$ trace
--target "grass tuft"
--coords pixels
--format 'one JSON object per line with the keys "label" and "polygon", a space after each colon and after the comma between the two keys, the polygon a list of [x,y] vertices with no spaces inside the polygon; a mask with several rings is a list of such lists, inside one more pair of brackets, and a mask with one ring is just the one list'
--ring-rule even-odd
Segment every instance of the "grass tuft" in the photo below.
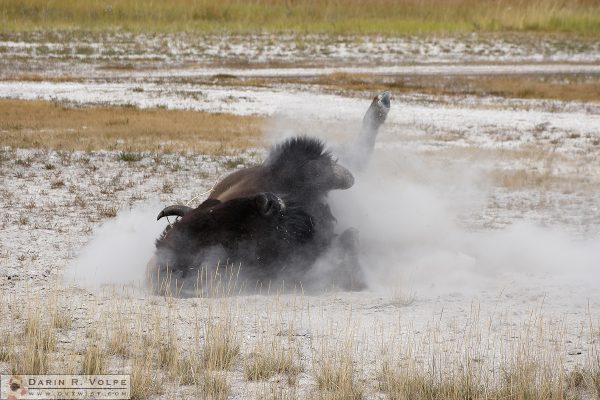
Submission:
{"label": "grass tuft", "polygon": [[254,353],[244,367],[244,376],[248,381],[264,380],[268,379],[277,374],[283,374],[288,376],[288,382],[295,382],[296,378],[300,371],[300,367],[295,363],[292,357],[292,353],[276,347],[271,347],[258,352]]}
{"label": "grass tuft", "polygon": [[118,158],[119,161],[130,162],[137,162],[141,160],[142,160],[143,156],[141,154],[123,151],[119,153]]}
{"label": "grass tuft", "polygon": [[14,344],[12,343],[13,339],[12,337],[8,336],[4,336],[0,337],[0,363],[4,362],[8,362],[12,359],[13,355]]}
{"label": "grass tuft", "polygon": [[64,311],[54,310],[51,314],[50,319],[51,317],[51,325],[55,328],[61,330],[70,330],[72,326],[72,320],[71,316]]}
{"label": "grass tuft", "polygon": [[201,384],[199,389],[202,394],[202,398],[209,400],[227,400],[229,393],[229,386],[225,376],[223,375],[217,375],[213,373],[206,373],[203,377]]}
{"label": "grass tuft", "polygon": [[118,212],[118,207],[114,206],[98,206],[98,210],[97,208],[98,213],[101,218],[113,218],[117,216]]}
{"label": "grass tuft", "polygon": [[62,179],[58,179],[53,181],[52,180],[50,187],[53,189],[61,188],[65,186],[65,184],[63,180]]}
{"label": "grass tuft", "polygon": [[106,353],[99,342],[99,338],[94,335],[88,340],[88,344],[84,353],[83,358],[83,362],[81,372],[83,374],[92,375],[105,373],[107,364]]}
{"label": "grass tuft", "polygon": [[41,318],[41,314],[40,307],[35,307],[31,306],[26,316],[22,341],[24,344],[24,351],[17,356],[13,368],[13,373],[44,374],[48,372],[49,364],[49,353],[55,350],[56,340],[55,332],[51,324],[45,323]]}
{"label": "grass tuft", "polygon": [[229,369],[232,365],[234,360],[239,353],[239,346],[237,343],[237,335],[230,323],[226,322],[216,322],[207,324],[205,331],[205,342],[202,359],[203,365],[206,369]]}
{"label": "grass tuft", "polygon": [[341,349],[334,353],[323,353],[320,363],[315,372],[315,376],[318,388],[321,390],[318,397],[323,399],[338,400],[359,400],[363,398],[363,387],[354,379],[353,357],[350,342]]}

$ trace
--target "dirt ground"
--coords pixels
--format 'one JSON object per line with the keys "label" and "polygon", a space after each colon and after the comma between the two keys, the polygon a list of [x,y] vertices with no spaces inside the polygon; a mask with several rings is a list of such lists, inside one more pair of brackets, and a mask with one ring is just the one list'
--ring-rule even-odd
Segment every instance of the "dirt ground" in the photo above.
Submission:
{"label": "dirt ground", "polygon": [[[349,192],[332,193],[332,207],[340,228],[353,225],[361,230],[362,261],[369,283],[367,291],[347,293],[332,288],[320,294],[289,287],[258,287],[256,293],[240,292],[241,283],[223,273],[219,296],[187,299],[154,296],[143,290],[144,266],[164,225],[154,219],[163,206],[176,203],[198,204],[218,179],[234,169],[260,162],[266,153],[262,146],[207,153],[124,150],[57,150],[46,147],[14,148],[0,142],[0,207],[5,211],[0,218],[0,294],[4,334],[22,332],[35,310],[57,309],[71,321],[63,327],[40,317],[41,323],[54,324],[56,340],[46,372],[82,371],[91,341],[98,339],[104,373],[131,373],[143,380],[136,398],[194,398],[200,390],[206,397],[239,399],[286,398],[402,398],[382,383],[386,363],[397,365],[412,377],[438,383],[472,378],[486,387],[503,386],[513,374],[525,382],[516,388],[542,382],[552,388],[528,398],[598,398],[600,394],[600,283],[600,104],[593,102],[505,98],[491,95],[441,95],[394,92],[389,118],[379,137],[371,165]],[[600,53],[597,42],[574,44],[552,39],[523,42],[515,38],[380,39],[376,38],[329,39],[314,37],[299,51],[293,38],[260,36],[251,40],[208,37],[201,41],[182,36],[119,35],[73,39],[66,49],[61,37],[7,36],[0,38],[0,98],[43,100],[92,112],[99,106],[123,105],[145,109],[201,111],[265,118],[261,141],[265,146],[295,134],[317,135],[334,147],[352,140],[374,93],[367,90],[325,90],[317,84],[290,83],[264,86],[223,84],[216,74],[269,79],[351,71],[373,77],[421,73],[460,76],[506,74],[521,68],[536,76],[561,73],[598,77]],[[205,352],[214,337],[209,329],[220,326],[220,337],[231,337],[232,363],[223,368],[201,367],[197,376],[210,377],[210,383],[187,383],[172,363],[161,358],[161,347],[180,356]],[[284,354],[289,366],[263,378],[248,378],[257,354]],[[0,357],[0,372],[7,373],[14,365],[26,365],[21,357],[27,345],[11,344],[12,357]],[[28,134],[32,127],[0,120],[0,135]],[[135,361],[144,348],[150,349],[148,371]],[[350,381],[324,378],[349,366]],[[130,352],[116,352],[113,337],[129,344]],[[582,383],[573,383],[573,371],[582,371]],[[101,288],[89,287],[90,281],[104,283]]]}

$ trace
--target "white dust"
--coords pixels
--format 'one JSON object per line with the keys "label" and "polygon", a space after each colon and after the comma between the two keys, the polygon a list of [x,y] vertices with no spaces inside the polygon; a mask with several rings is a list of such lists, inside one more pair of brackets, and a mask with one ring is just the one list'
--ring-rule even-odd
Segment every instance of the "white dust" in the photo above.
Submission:
{"label": "white dust", "polygon": [[[594,237],[584,240],[570,236],[558,225],[553,227],[541,226],[527,219],[513,221],[504,229],[471,228],[462,220],[464,215],[481,213],[493,188],[480,166],[467,163],[431,162],[431,157],[422,156],[401,148],[387,149],[382,142],[373,154],[369,165],[364,172],[353,171],[357,182],[350,190],[331,192],[329,199],[333,214],[337,218],[339,233],[350,226],[360,231],[360,261],[371,290],[386,291],[391,287],[402,286],[433,293],[448,292],[472,293],[491,287],[499,288],[509,284],[530,285],[548,284],[559,287],[564,284],[586,287],[589,294],[600,280],[600,238]],[[359,131],[361,114],[354,121],[334,122],[321,122],[310,117],[299,116],[293,121],[281,117],[276,119],[266,137],[273,142],[295,135],[315,135],[327,141],[335,152],[353,143]],[[385,124],[379,135],[386,135]],[[391,113],[397,112],[392,104]]]}
{"label": "white dust", "polygon": [[95,232],[92,240],[84,247],[79,255],[67,268],[64,276],[67,283],[76,283],[81,286],[93,288],[108,284],[141,286],[144,284],[146,264],[153,255],[155,241],[165,227],[166,222],[160,223],[156,221],[156,216],[162,207],[159,202],[150,202],[128,210],[121,210],[115,219],[104,222]]}
{"label": "white dust", "polygon": [[[600,279],[600,238],[577,240],[560,229],[538,226],[527,220],[516,221],[505,229],[470,229],[461,223],[461,215],[483,208],[491,189],[476,166],[468,164],[451,166],[435,163],[405,150],[389,149],[379,145],[366,171],[355,174],[356,185],[349,190],[332,192],[329,197],[333,213],[337,219],[339,231],[352,226],[360,231],[360,260],[371,290],[380,290],[390,286],[407,284],[433,291],[454,291],[467,292],[481,289],[482,285],[504,285],[512,281],[527,282],[532,275],[550,277],[551,281],[559,285],[565,282],[591,286]],[[145,267],[154,250],[154,243],[165,225],[156,222],[156,214],[161,207],[157,202],[120,212],[116,218],[103,224],[95,233],[94,237],[68,269],[65,277],[86,286],[140,283],[144,279]],[[271,128],[265,133],[271,143],[296,134],[316,136],[328,141],[334,149],[348,145],[357,137],[361,116],[360,112],[354,121],[320,121],[299,116],[294,121],[274,117]],[[385,125],[379,136],[387,134]]]}

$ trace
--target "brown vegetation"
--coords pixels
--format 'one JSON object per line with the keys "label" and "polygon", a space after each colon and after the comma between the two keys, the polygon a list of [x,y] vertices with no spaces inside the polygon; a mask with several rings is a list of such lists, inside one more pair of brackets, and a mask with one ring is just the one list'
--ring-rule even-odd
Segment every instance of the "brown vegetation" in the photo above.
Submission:
{"label": "brown vegetation", "polygon": [[326,89],[337,91],[360,91],[372,93],[377,91],[390,90],[394,93],[420,93],[438,96],[443,95],[450,95],[497,96],[507,98],[540,99],[553,99],[567,101],[600,102],[600,77],[596,75],[564,74],[533,75],[521,74],[499,75],[422,75],[385,76],[359,73],[333,73],[311,77],[301,77],[257,78],[243,79],[232,77],[219,79],[217,83],[227,86],[252,86],[259,87],[280,85],[287,83],[309,85],[317,85]]}
{"label": "brown vegetation", "polygon": [[363,398],[364,389],[355,377],[353,348],[351,340],[347,340],[342,346],[332,346],[335,350],[331,352],[331,345],[327,345],[323,344],[322,351],[319,357],[319,364],[315,369],[315,377],[317,386],[321,391],[316,397],[320,399],[335,400],[359,400]]}
{"label": "brown vegetation", "polygon": [[[58,297],[51,294],[47,302],[5,295],[0,291],[0,309],[9,311],[0,315],[1,326],[17,328],[14,332],[0,331],[0,366],[22,373],[39,373],[72,371],[86,373],[130,373],[132,399],[144,399],[177,388],[176,398],[226,399],[231,391],[229,379],[239,375],[243,357],[238,357],[244,342],[238,333],[243,319],[236,317],[241,310],[229,299],[198,299],[195,309],[202,309],[195,318],[197,326],[179,336],[173,323],[181,323],[177,304],[170,298],[145,300],[132,307],[131,299],[121,298],[108,307],[102,307],[103,300],[93,306],[94,300],[83,306],[94,319],[80,318],[78,325],[65,328],[72,334],[64,336],[53,328],[51,315],[59,310]],[[589,398],[599,393],[600,359],[594,344],[590,346],[589,361],[581,368],[570,369],[565,363],[563,345],[567,339],[559,332],[546,332],[547,327],[540,319],[520,327],[520,337],[501,345],[498,363],[493,372],[481,367],[477,348],[486,324],[474,319],[450,341],[441,333],[447,329],[437,325],[429,327],[421,339],[409,332],[405,342],[390,342],[382,348],[381,359],[370,374],[364,370],[360,346],[355,346],[352,333],[342,332],[348,337],[341,342],[323,339],[320,348],[314,352],[309,392],[302,398],[338,400],[360,399],[367,395],[386,396],[394,400],[412,399],[419,400],[499,399],[532,400]],[[245,378],[251,380],[267,380],[278,385],[265,386],[258,398],[277,399],[295,399],[298,383],[273,379],[273,374],[296,375],[300,370],[289,346],[293,339],[270,334],[259,340],[244,366]],[[420,347],[424,345],[432,352],[430,361],[419,359]],[[256,363],[257,357],[267,357]],[[328,335],[342,333],[336,330]],[[598,328],[591,326],[592,333]]]}
{"label": "brown vegetation", "polygon": [[157,151],[164,152],[187,151],[210,154],[223,154],[260,145],[260,134],[264,121],[261,117],[232,115],[182,110],[152,109],[140,109],[133,107],[117,107],[111,106],[76,108],[59,103],[44,101],[0,100],[0,145],[22,148],[51,148],[59,150],[123,150],[123,161],[136,161],[130,157],[131,151]]}

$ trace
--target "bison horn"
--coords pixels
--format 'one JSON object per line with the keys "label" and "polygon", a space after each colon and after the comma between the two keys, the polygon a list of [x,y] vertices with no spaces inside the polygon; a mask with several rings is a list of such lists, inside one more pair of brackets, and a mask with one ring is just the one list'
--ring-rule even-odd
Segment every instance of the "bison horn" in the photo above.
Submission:
{"label": "bison horn", "polygon": [[194,209],[190,207],[182,205],[173,205],[165,208],[158,214],[157,219],[158,220],[159,220],[164,217],[173,216],[177,216],[181,217]]}

